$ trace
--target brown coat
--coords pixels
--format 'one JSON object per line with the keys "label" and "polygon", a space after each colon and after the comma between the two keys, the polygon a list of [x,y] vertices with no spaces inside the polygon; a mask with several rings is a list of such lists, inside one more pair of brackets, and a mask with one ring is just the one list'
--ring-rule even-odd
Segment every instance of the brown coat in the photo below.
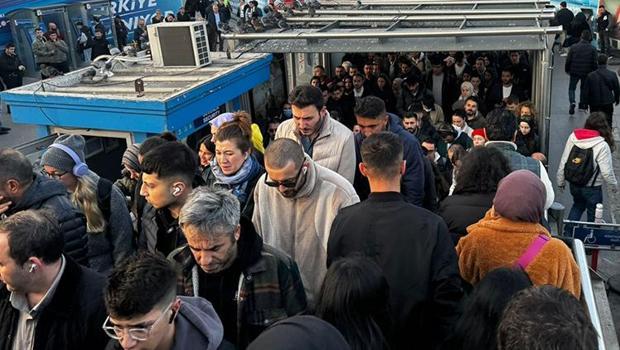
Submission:
{"label": "brown coat", "polygon": [[[541,225],[537,223],[517,222],[501,217],[491,208],[479,222],[468,227],[468,235],[462,238],[456,247],[459,258],[459,267],[462,278],[475,286],[487,273],[496,268],[513,266],[519,258],[538,235],[543,234],[550,236],[547,230]],[[568,290],[579,299],[581,291],[579,269],[568,246],[558,239],[552,238],[542,249],[525,270],[535,286],[549,284]]]}

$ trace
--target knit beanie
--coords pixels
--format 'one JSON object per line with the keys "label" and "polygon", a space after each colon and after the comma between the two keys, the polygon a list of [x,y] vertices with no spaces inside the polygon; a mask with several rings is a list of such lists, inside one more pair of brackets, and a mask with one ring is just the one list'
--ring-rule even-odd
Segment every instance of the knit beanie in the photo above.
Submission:
{"label": "knit beanie", "polygon": [[[41,164],[50,166],[62,171],[71,172],[76,164],[72,157],[62,149],[52,147],[48,147],[41,159]],[[60,135],[53,143],[63,145],[74,151],[82,162],[85,162],[84,147],[85,149],[85,139],[80,135]]]}
{"label": "knit beanie", "polygon": [[504,177],[499,183],[493,203],[496,213],[505,218],[515,221],[522,221],[534,223],[538,223],[543,216],[546,193],[545,187],[541,180],[532,172],[528,170],[517,170]]}
{"label": "knit beanie", "polygon": [[474,129],[472,133],[472,140],[474,136],[480,136],[484,138],[486,140],[488,140],[486,133],[484,128],[480,128],[478,129]]}
{"label": "knit beanie", "polygon": [[128,147],[127,148],[122,157],[122,164],[136,171],[140,171],[140,166],[138,158],[140,144],[133,144]]}

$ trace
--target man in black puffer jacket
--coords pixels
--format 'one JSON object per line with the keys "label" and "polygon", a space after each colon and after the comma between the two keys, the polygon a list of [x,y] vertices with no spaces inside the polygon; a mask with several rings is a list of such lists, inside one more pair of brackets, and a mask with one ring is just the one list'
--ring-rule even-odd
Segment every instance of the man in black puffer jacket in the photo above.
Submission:
{"label": "man in black puffer jacket", "polygon": [[5,148],[0,150],[0,215],[8,217],[18,212],[30,209],[46,209],[51,211],[60,224],[61,231],[65,240],[64,253],[80,264],[87,266],[87,241],[85,220],[83,215],[73,207],[67,195],[67,191],[61,182],[45,177],[40,174],[33,173],[32,166],[29,160],[21,153],[12,149]]}
{"label": "man in black puffer jacket", "polygon": [[587,106],[583,102],[583,96],[582,92],[585,78],[587,77],[589,73],[597,69],[597,56],[596,49],[591,45],[592,35],[590,31],[583,31],[581,34],[581,41],[571,46],[565,64],[565,72],[570,75],[569,88],[569,97],[570,105],[569,114],[573,115],[575,111],[575,92],[578,81],[581,81],[580,88],[580,100],[579,109],[587,109]]}
{"label": "man in black puffer jacket", "polygon": [[614,108],[613,109],[614,102],[617,106],[620,102],[620,87],[616,73],[607,69],[608,56],[604,54],[598,54],[598,69],[590,73],[585,80],[583,88],[582,103],[588,104],[590,108],[590,112],[600,111],[605,113],[607,117],[607,121],[610,126],[613,126],[613,119],[612,119]]}

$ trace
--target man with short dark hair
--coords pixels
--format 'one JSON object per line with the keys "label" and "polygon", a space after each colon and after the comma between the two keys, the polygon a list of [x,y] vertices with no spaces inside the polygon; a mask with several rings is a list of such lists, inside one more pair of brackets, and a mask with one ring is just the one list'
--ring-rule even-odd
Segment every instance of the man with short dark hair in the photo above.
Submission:
{"label": "man with short dark hair", "polygon": [[[383,100],[373,96],[369,96],[361,100],[357,105],[354,112],[361,131],[355,138],[356,152],[358,163],[361,162],[360,148],[363,140],[373,134],[383,131],[390,131],[396,134],[403,140],[404,150],[403,156],[405,161],[406,169],[402,179],[402,186],[401,191],[406,201],[415,205],[422,206],[424,201],[424,189],[425,183],[423,154],[418,139],[402,127],[400,119],[396,116],[387,112]],[[362,200],[366,198],[370,192],[367,179],[363,177],[358,167],[355,178],[354,186],[359,195]]]}
{"label": "man with short dark hair", "polygon": [[453,70],[447,69],[442,55],[438,54],[430,56],[431,67],[433,68],[427,73],[425,85],[428,90],[432,92],[435,102],[441,106],[443,111],[447,115],[451,115],[452,111],[452,105],[458,98],[460,92],[456,76]]}
{"label": "man with short dark hair", "polygon": [[91,270],[80,266],[67,256],[63,255],[63,237],[53,213],[31,210],[24,210],[0,222],[0,279],[3,283],[0,286],[0,349],[104,349],[106,340],[101,325],[105,318],[105,311],[102,293],[105,282],[103,276]]}
{"label": "man with short dark hair", "polygon": [[26,69],[22,62],[16,54],[15,49],[15,44],[9,43],[5,46],[3,55],[0,56],[0,76],[2,79],[7,90],[22,86],[22,77]]}
{"label": "man with short dark hair", "polygon": [[157,253],[143,252],[125,260],[114,268],[109,276],[104,295],[106,308],[109,315],[103,324],[103,329],[111,339],[106,349],[110,350],[121,349],[164,350],[203,349],[210,350],[222,349],[230,345],[223,341],[223,329],[222,324],[211,303],[203,298],[193,297],[177,296],[177,272],[170,262]]}
{"label": "man with short dark hair", "polygon": [[144,197],[149,204],[144,208],[138,240],[138,248],[153,251],[158,251],[166,255],[186,242],[178,223],[179,212],[193,188],[193,180],[198,168],[198,162],[196,154],[185,144],[175,141],[168,141],[152,149],[145,154],[141,162],[142,172],[142,183],[139,194]]}
{"label": "man with short dark hair", "polygon": [[569,8],[568,10],[566,1],[562,1],[560,4],[560,8],[555,15],[555,19],[559,25],[563,26],[563,30],[560,35],[559,42],[561,48],[560,52],[565,52],[564,43],[566,39],[567,31],[569,31],[571,23],[574,18],[574,14]]}
{"label": "man with short dark hair", "polygon": [[505,106],[506,102],[511,95],[516,95],[521,101],[523,98],[523,90],[513,82],[514,74],[512,70],[508,67],[504,67],[501,71],[501,78],[500,82],[491,87],[487,93],[485,100],[487,105],[487,111],[488,111]]}
{"label": "man with short dark hair", "polygon": [[613,127],[613,118],[614,104],[617,105],[620,103],[620,87],[616,73],[607,69],[608,56],[605,54],[598,54],[598,68],[596,71],[589,73],[583,85],[582,96],[582,103],[589,105],[590,113],[599,111],[605,113],[607,117],[608,126]]}
{"label": "man with short dark hair", "polygon": [[240,348],[244,348],[262,331],[276,321],[304,312],[307,306],[306,297],[297,264],[283,252],[264,243],[249,220],[241,216],[239,201],[230,191],[198,187],[192,194],[181,210],[179,221],[189,244],[174,251],[169,258],[180,268],[182,276],[177,286],[180,294],[201,297],[211,301],[223,324],[224,338]]}
{"label": "man with short dark hair", "polygon": [[610,47],[610,30],[614,24],[614,19],[609,11],[606,10],[605,6],[601,3],[598,7],[596,22],[597,22],[597,30],[599,42],[599,49],[602,54],[607,54]]}
{"label": "man with short dark hair", "polygon": [[577,43],[571,46],[568,53],[565,64],[565,72],[570,75],[569,85],[568,90],[570,106],[569,107],[569,114],[572,115],[575,113],[575,105],[576,101],[575,92],[577,83],[581,81],[580,88],[580,98],[579,109],[587,109],[587,106],[581,100],[583,97],[583,88],[584,82],[589,73],[595,71],[597,68],[597,54],[596,50],[591,44],[592,36],[590,31],[584,30],[581,34],[581,40]]}
{"label": "man with short dark hair", "polygon": [[517,152],[517,146],[513,141],[514,135],[517,130],[517,120],[514,115],[510,111],[503,109],[496,109],[487,115],[487,126],[485,130],[489,141],[484,145],[488,147],[494,147],[501,151],[508,160],[512,171],[523,169],[529,170],[538,176],[545,186],[546,192],[545,211],[550,207],[554,200],[554,192],[552,183],[544,166],[541,162],[530,157],[526,157]]}
{"label": "man with short dark hair", "polygon": [[314,162],[309,156],[305,155],[300,145],[291,139],[281,138],[271,143],[265,152],[265,165],[266,173],[259,180],[254,191],[255,206],[252,220],[258,232],[266,243],[287,253],[298,263],[308,299],[311,304],[318,292],[327,269],[325,264],[328,235],[334,218],[340,209],[359,202],[359,198],[351,184],[340,175]]}
{"label": "man with short dark hair", "polygon": [[497,333],[498,350],[545,349],[579,350],[592,349],[598,349],[598,333],[594,328],[585,308],[574,296],[565,290],[548,285],[532,287],[524,290],[515,295],[504,311]]}
{"label": "man with short dark hair", "polygon": [[469,126],[473,129],[478,129],[486,127],[486,120],[479,110],[480,104],[480,100],[475,96],[470,96],[465,100],[464,109],[467,117],[466,121]]}
{"label": "man with short dark hair", "polygon": [[363,142],[360,150],[362,161],[359,165],[360,172],[369,180],[371,192],[367,200],[341,210],[332,225],[328,243],[328,265],[340,258],[356,253],[361,253],[376,261],[383,270],[390,288],[390,304],[393,316],[395,337],[390,340],[395,349],[409,348],[411,339],[416,339],[416,347],[428,349],[437,344],[449,334],[452,325],[458,316],[458,306],[462,293],[456,255],[446,226],[442,219],[428,211],[406,202],[400,193],[402,176],[406,167],[403,157],[403,143],[401,137],[393,133],[383,131],[368,136]]}
{"label": "man with short dark hair", "polygon": [[71,257],[79,264],[88,265],[87,253],[87,238],[85,218],[72,204],[67,195],[67,190],[61,182],[56,179],[49,178],[39,173],[33,173],[32,165],[26,157],[16,150],[5,148],[0,148],[0,195],[0,220],[4,217],[9,217],[19,212],[30,209],[43,209],[51,211],[59,223],[61,232],[64,238],[65,246],[64,253]]}
{"label": "man with short dark hair", "polygon": [[338,121],[332,119],[324,103],[321,91],[317,88],[309,85],[303,85],[295,88],[289,95],[289,100],[292,110],[293,118],[281,123],[276,134],[276,139],[287,138],[295,141],[303,147],[303,151],[318,164],[336,172],[352,183],[354,178],[355,170],[355,153],[354,137],[352,131]]}

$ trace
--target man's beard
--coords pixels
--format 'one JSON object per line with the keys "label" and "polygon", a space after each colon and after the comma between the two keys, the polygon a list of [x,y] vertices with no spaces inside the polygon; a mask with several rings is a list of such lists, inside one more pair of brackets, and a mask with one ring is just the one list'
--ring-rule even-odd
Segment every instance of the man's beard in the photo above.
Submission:
{"label": "man's beard", "polygon": [[415,134],[417,130],[417,128],[406,128],[406,130],[412,134]]}

